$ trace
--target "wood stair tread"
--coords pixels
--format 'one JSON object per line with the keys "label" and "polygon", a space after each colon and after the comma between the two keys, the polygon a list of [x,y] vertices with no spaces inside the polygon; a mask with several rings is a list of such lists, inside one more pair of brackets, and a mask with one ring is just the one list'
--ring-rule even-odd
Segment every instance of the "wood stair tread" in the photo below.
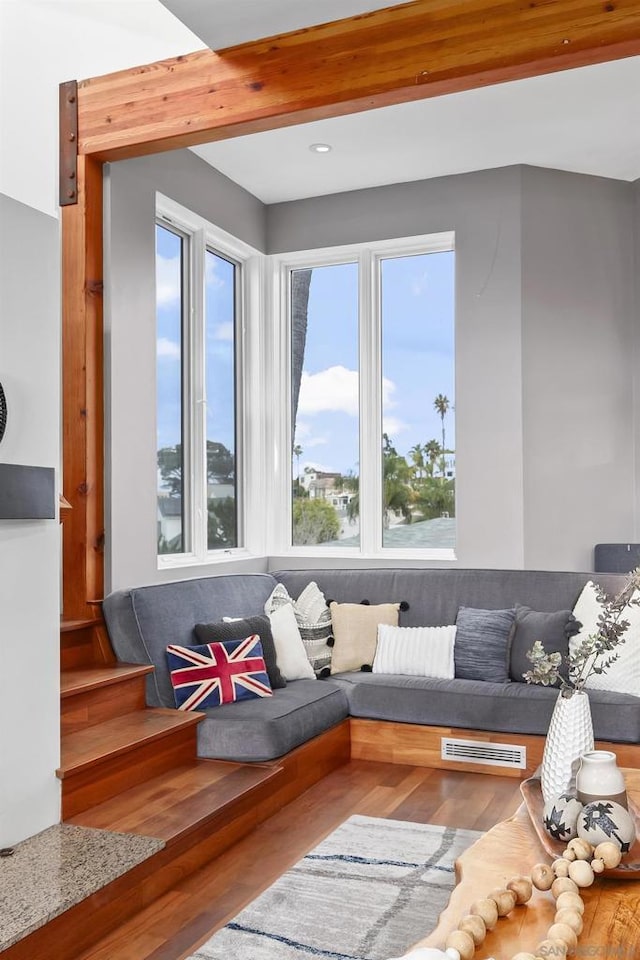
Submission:
{"label": "wood stair tread", "polygon": [[157,776],[66,820],[71,824],[156,837],[168,844],[201,826],[205,822],[235,809],[241,800],[250,801],[250,796],[281,775],[281,768],[242,764],[204,759],[198,759]]}
{"label": "wood stair tread", "polygon": [[73,668],[61,671],[61,697],[63,698],[120,682],[127,679],[153,672],[153,665],[141,665],[117,663],[112,665],[101,665]]}
{"label": "wood stair tread", "polygon": [[101,619],[91,618],[84,619],[66,620],[62,619],[60,623],[60,629],[61,633],[65,633],[82,630],[96,626],[102,623]]}
{"label": "wood stair tread", "polygon": [[197,724],[204,718],[204,714],[161,708],[154,708],[129,713],[62,737],[61,746],[61,764],[57,774],[62,779],[73,775],[105,759],[129,752],[154,740],[169,736],[175,732]]}

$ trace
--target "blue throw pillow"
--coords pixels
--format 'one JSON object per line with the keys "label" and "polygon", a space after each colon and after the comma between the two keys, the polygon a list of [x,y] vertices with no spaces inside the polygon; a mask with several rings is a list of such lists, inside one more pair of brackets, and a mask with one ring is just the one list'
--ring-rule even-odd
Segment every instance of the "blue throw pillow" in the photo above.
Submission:
{"label": "blue throw pillow", "polygon": [[460,607],[456,621],[457,628],[454,648],[455,674],[457,678],[496,682],[509,682],[509,644],[515,617],[515,609],[489,610],[465,607]]}
{"label": "blue throw pillow", "polygon": [[187,711],[205,709],[240,700],[272,696],[272,691],[266,669],[259,636],[253,635],[241,640],[214,642],[198,646],[168,645],[167,650],[168,667],[178,709]]}

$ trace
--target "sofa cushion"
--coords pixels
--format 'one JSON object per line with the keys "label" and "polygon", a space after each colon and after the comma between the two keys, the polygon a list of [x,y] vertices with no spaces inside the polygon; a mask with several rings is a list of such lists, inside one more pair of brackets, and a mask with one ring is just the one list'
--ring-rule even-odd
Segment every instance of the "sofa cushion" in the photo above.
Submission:
{"label": "sofa cushion", "polygon": [[348,715],[348,704],[344,689],[329,680],[320,683],[314,679],[293,681],[283,689],[276,690],[271,698],[224,705],[206,713],[206,719],[198,725],[198,756],[233,761],[268,761],[279,757],[345,719]]}
{"label": "sofa cushion", "polygon": [[454,646],[456,626],[428,627],[404,627],[381,624],[378,628],[378,641],[373,666],[373,673],[454,678]]}
{"label": "sofa cushion", "polygon": [[262,646],[264,658],[270,683],[272,689],[280,689],[287,685],[277,665],[275,645],[271,630],[269,617],[264,615],[206,624],[196,624],[194,628],[195,636],[200,643],[208,643],[214,641],[237,640],[255,634],[259,635]]}
{"label": "sofa cushion", "polygon": [[[448,727],[540,735],[546,735],[558,693],[558,689],[517,683],[496,683],[472,680],[407,677],[355,672],[338,675],[331,680],[341,685],[347,694],[351,716],[358,717]],[[593,690],[589,692],[595,739],[635,743],[640,742],[640,699],[633,696]]]}
{"label": "sofa cushion", "polygon": [[516,608],[514,627],[511,640],[509,674],[511,679],[516,682],[525,682],[522,675],[533,667],[527,656],[535,641],[541,641],[547,654],[560,653],[562,657],[561,675],[566,677],[568,670],[566,660],[569,649],[569,636],[578,629],[578,624],[570,610],[551,612],[536,611],[526,606],[518,604]]}
{"label": "sofa cushion", "polygon": [[186,711],[211,708],[227,703],[272,696],[272,691],[266,669],[261,642],[257,634],[242,639],[216,642],[187,647],[170,644],[167,649],[167,660],[177,708]]}
{"label": "sofa cushion", "polygon": [[[628,626],[623,635],[625,641],[611,652],[617,657],[612,664],[602,673],[592,672],[587,678],[586,687],[589,691],[597,689],[629,694],[640,697],[640,607],[635,602],[627,604],[620,614],[619,620],[628,622]],[[589,581],[585,586],[574,608],[574,614],[581,624],[581,630],[570,639],[569,648],[571,652],[580,646],[581,642],[599,631],[599,617],[604,614],[603,607],[598,598],[598,588],[593,582]],[[610,654],[598,658],[597,668],[607,660]],[[585,675],[593,663],[591,658],[585,668]],[[637,598],[638,590],[633,593],[633,600]]]}
{"label": "sofa cushion", "polygon": [[334,645],[331,666],[331,673],[359,669],[364,665],[372,666],[376,650],[378,625],[383,624],[398,626],[400,603],[387,603],[374,605],[359,603],[350,603],[340,604],[333,601],[329,605],[331,613],[334,639]]}
{"label": "sofa cushion", "polygon": [[461,606],[456,621],[456,634],[454,650],[455,668],[455,676],[462,679],[501,682],[509,680],[509,646],[516,609],[489,610]]}

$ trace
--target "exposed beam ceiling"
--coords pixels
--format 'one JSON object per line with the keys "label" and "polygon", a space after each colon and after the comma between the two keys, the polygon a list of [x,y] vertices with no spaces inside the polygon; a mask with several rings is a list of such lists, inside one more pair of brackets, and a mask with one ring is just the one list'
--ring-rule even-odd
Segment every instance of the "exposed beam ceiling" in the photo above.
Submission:
{"label": "exposed beam ceiling", "polygon": [[529,0],[525,3],[512,0],[417,0],[408,4],[219,51],[206,51],[83,82],[79,92],[79,151],[109,160],[170,149],[444,94],[640,53],[640,0],[622,0],[605,4],[591,0]]}

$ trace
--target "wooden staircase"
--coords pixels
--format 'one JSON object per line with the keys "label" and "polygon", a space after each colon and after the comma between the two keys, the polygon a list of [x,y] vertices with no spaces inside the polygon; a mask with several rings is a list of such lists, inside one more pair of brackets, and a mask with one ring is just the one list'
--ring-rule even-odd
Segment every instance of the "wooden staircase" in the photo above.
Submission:
{"label": "wooden staircase", "polygon": [[244,764],[197,758],[197,726],[204,715],[145,707],[145,680],[154,667],[116,663],[102,620],[64,621],[61,626],[61,745],[62,820],[78,825],[163,839],[165,848],[3,952],[7,960],[70,960],[239,839],[333,769],[349,760],[349,721],[302,746],[275,764]]}

